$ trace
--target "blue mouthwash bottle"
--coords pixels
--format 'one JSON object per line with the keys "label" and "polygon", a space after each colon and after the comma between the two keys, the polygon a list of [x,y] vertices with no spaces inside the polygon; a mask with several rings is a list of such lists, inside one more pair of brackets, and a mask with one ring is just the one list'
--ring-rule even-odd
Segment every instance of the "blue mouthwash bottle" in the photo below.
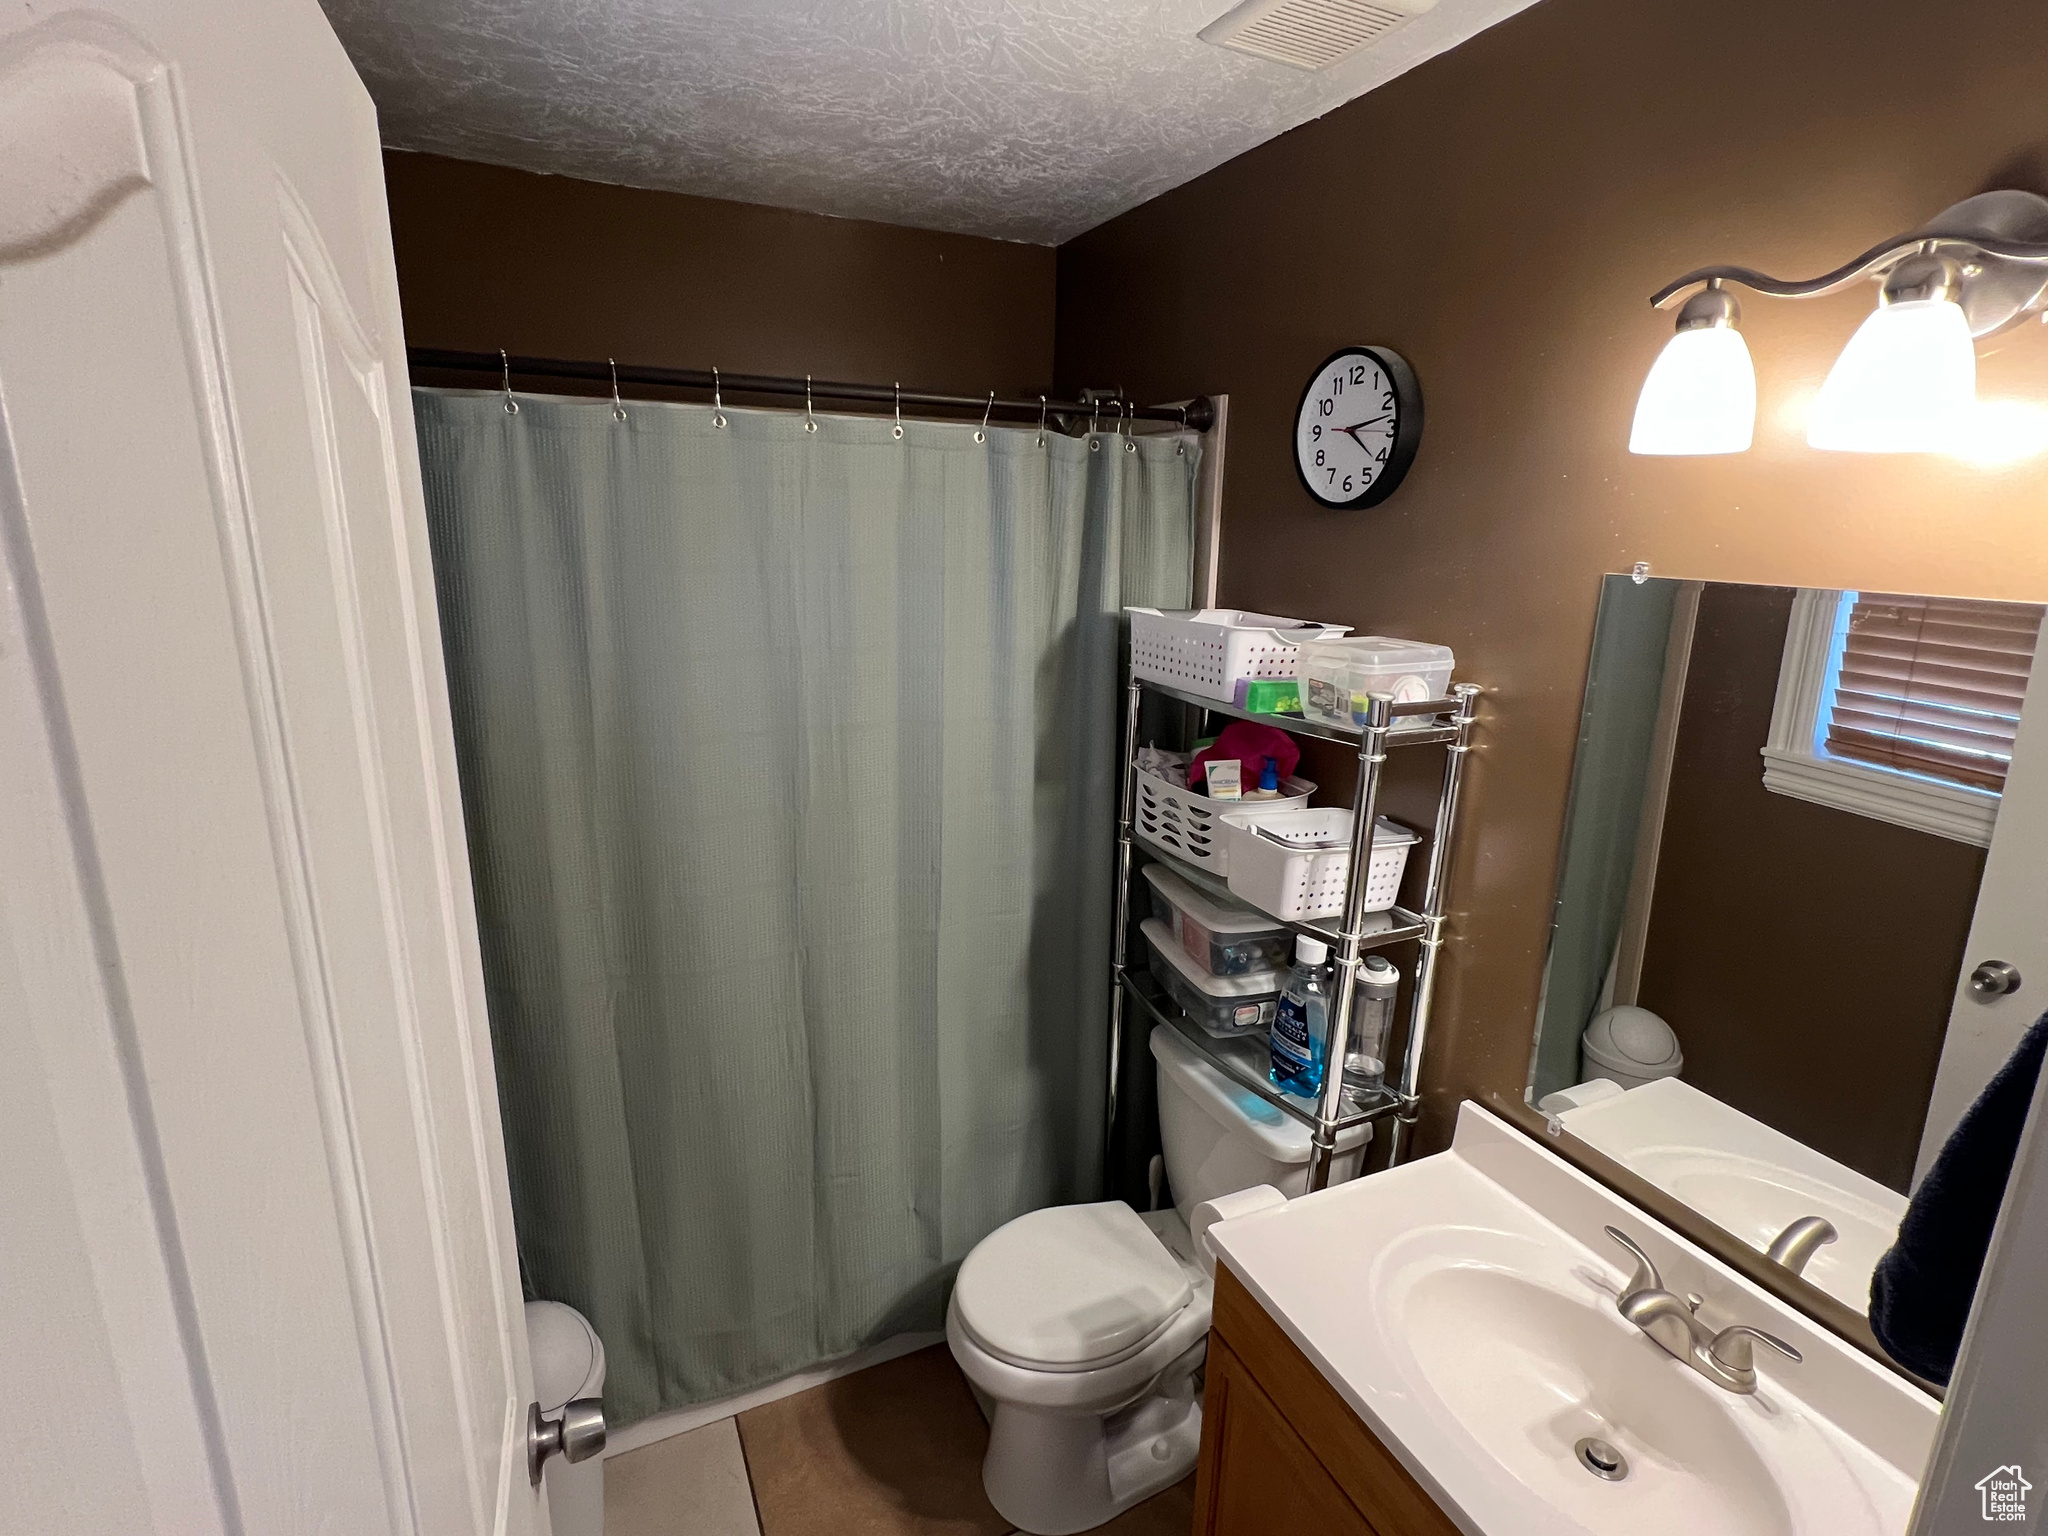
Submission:
{"label": "blue mouthwash bottle", "polygon": [[1270,1030],[1269,1078],[1279,1089],[1313,1099],[1321,1094],[1327,1054],[1331,972],[1328,963],[1328,945],[1305,934],[1296,938],[1295,962],[1278,1003],[1276,1019]]}

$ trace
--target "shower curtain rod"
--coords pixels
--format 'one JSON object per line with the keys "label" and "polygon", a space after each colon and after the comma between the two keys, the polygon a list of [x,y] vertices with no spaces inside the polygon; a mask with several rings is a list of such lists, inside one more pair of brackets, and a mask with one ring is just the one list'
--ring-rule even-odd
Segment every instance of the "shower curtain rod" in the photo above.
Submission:
{"label": "shower curtain rod", "polygon": [[858,401],[876,404],[1025,416],[1093,417],[1113,424],[1123,420],[1166,422],[1205,432],[1214,424],[1214,409],[1208,397],[1193,398],[1186,406],[1136,407],[1118,400],[1068,401],[1039,398],[1020,400],[905,390],[893,386],[626,364],[614,365],[607,360],[576,360],[421,347],[407,348],[410,367],[502,376],[507,372],[525,377],[572,379],[709,390],[714,387],[739,393]]}

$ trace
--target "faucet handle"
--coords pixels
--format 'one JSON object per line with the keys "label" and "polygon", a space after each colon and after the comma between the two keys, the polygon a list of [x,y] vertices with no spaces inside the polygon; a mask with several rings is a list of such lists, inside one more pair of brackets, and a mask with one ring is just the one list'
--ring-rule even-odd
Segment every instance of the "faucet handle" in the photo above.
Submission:
{"label": "faucet handle", "polygon": [[1622,1292],[1622,1299],[1647,1291],[1662,1291],[1664,1287],[1659,1271],[1645,1251],[1627,1234],[1613,1225],[1603,1227],[1607,1235],[1623,1247],[1635,1261],[1635,1270]]}
{"label": "faucet handle", "polygon": [[1803,1355],[1796,1347],[1766,1331],[1747,1325],[1735,1324],[1715,1334],[1708,1349],[1715,1362],[1735,1373],[1753,1372],[1754,1364],[1752,1340],[1763,1343],[1794,1362],[1803,1362]]}

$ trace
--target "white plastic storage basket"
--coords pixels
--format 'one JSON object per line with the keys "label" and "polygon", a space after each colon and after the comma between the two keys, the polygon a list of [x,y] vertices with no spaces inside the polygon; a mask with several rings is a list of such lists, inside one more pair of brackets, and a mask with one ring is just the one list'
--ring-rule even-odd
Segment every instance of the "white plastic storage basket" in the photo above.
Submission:
{"label": "white plastic storage basket", "polygon": [[1127,610],[1131,617],[1131,659],[1133,675],[1226,703],[1234,702],[1236,685],[1241,679],[1295,679],[1300,643],[1347,634],[1349,626],[1310,623],[1292,618],[1234,610],[1165,611],[1137,606]]}
{"label": "white plastic storage basket", "polygon": [[[1229,855],[1228,886],[1233,894],[1278,918],[1300,921],[1342,916],[1347,882],[1353,813],[1342,807],[1273,812],[1260,808],[1235,811],[1224,818]],[[1394,905],[1410,849],[1420,840],[1418,834],[1383,817],[1377,820],[1365,885],[1365,913],[1383,912]],[[1337,847],[1316,847],[1324,842],[1337,842]]]}
{"label": "white plastic storage basket", "polygon": [[1282,781],[1283,796],[1275,800],[1252,802],[1217,800],[1173,785],[1170,781],[1142,770],[1135,770],[1137,783],[1134,829],[1141,840],[1217,877],[1228,874],[1228,846],[1219,820],[1224,812],[1243,809],[1295,809],[1306,806],[1315,784],[1294,776]]}

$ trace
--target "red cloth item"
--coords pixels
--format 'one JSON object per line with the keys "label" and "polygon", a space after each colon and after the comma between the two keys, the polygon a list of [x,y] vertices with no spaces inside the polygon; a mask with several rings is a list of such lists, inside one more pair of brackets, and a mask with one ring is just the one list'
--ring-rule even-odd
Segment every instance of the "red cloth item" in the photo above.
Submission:
{"label": "red cloth item", "polygon": [[1227,726],[1219,735],[1215,743],[1199,752],[1191,760],[1188,777],[1191,789],[1198,783],[1206,786],[1206,764],[1210,759],[1237,760],[1243,765],[1242,782],[1245,790],[1256,788],[1266,758],[1274,759],[1279,777],[1283,782],[1294,773],[1300,758],[1299,746],[1289,734],[1275,727],[1244,721],[1236,721]]}

